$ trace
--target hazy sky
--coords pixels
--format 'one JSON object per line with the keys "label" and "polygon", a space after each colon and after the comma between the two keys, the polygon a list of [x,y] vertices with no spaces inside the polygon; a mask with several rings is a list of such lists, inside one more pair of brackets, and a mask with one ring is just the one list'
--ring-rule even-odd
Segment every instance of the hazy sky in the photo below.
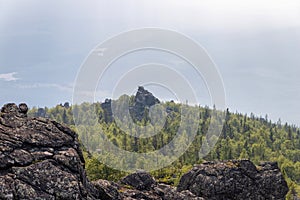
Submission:
{"label": "hazy sky", "polygon": [[[78,71],[85,58],[94,47],[108,38],[121,32],[133,29],[147,27],[156,27],[174,30],[189,36],[205,48],[218,67],[223,80],[226,93],[227,106],[233,111],[248,113],[252,112],[258,115],[268,114],[271,119],[275,120],[279,119],[300,125],[300,1],[284,0],[259,0],[243,1],[237,0],[203,1],[199,0],[187,1],[166,0],[162,1],[124,0],[115,1],[105,0],[91,1],[41,0],[0,0],[0,104],[11,102],[26,102],[31,106],[52,106],[65,101],[72,101],[73,85]],[[153,59],[170,65],[177,62],[166,55],[159,55],[156,51],[144,54],[136,54],[128,57],[111,69],[111,75],[117,75],[121,70],[122,65],[129,65],[137,60],[147,62]],[[162,98],[169,98],[161,92],[157,91],[157,97]],[[190,71],[182,70],[188,75]]]}

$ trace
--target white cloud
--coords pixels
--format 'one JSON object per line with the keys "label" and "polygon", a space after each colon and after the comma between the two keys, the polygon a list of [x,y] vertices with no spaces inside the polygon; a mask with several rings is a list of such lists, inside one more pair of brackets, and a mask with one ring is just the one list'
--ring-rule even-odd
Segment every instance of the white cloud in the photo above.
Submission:
{"label": "white cloud", "polygon": [[104,56],[104,52],[108,49],[106,48],[98,48],[94,50],[93,53],[95,53],[99,56]]}
{"label": "white cloud", "polygon": [[15,81],[19,79],[20,78],[18,78],[14,76],[18,73],[16,72],[11,72],[13,73],[0,74],[0,80],[9,81]]}
{"label": "white cloud", "polygon": [[65,84],[67,85],[52,83],[35,83],[31,84],[27,84],[17,85],[18,88],[23,89],[28,89],[45,88],[54,88],[58,89],[62,91],[72,92],[73,90],[73,84]]}
{"label": "white cloud", "polygon": [[[285,1],[281,0],[254,0],[250,1],[230,0],[212,0],[208,1],[202,0],[185,1],[177,0],[166,0],[162,3],[161,1],[140,1],[131,9],[136,9],[136,12],[129,12],[128,15],[135,19],[132,23],[143,22],[150,22],[145,26],[154,25],[165,27],[175,28],[175,30],[197,30],[213,32],[219,31],[226,32],[247,32],[259,29],[271,29],[295,27],[300,26],[300,0],[289,0]],[[151,20],[146,17],[151,16]]]}

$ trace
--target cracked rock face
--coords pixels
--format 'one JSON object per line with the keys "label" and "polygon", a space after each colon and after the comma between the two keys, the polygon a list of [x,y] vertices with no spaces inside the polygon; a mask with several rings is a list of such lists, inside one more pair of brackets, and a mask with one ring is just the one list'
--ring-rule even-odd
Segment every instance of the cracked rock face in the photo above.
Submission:
{"label": "cracked rock face", "polygon": [[247,199],[251,200],[264,199],[269,199],[284,200],[288,191],[288,187],[276,163],[269,162],[263,163],[257,168],[253,163],[248,160],[232,160],[234,161],[214,162],[207,162],[197,166],[187,173],[183,175],[177,189],[179,191],[188,190],[197,196],[200,196],[206,199],[214,200],[231,199]]}
{"label": "cracked rock face", "polygon": [[41,118],[28,118],[27,115],[28,108],[26,104],[21,104],[18,106],[14,104],[6,104],[2,109],[0,115],[0,199],[97,199],[97,193],[86,177],[84,169],[84,161],[76,134],[68,128],[54,121]]}

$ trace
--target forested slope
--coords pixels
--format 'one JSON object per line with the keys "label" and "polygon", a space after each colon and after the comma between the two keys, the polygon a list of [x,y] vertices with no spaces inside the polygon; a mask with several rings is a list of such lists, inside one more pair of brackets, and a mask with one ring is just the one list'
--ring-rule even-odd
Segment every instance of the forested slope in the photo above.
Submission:
{"label": "forested slope", "polygon": [[[159,149],[170,142],[177,133],[179,126],[185,126],[183,130],[189,130],[189,124],[180,124],[181,118],[180,112],[183,107],[191,113],[197,112],[201,113],[199,119],[189,118],[186,120],[198,124],[198,129],[197,134],[188,150],[175,162],[171,166],[152,172],[152,173],[159,181],[177,184],[180,176],[195,164],[203,162],[203,160],[224,160],[248,158],[257,164],[261,161],[277,161],[288,182],[290,189],[290,197],[297,192],[299,193],[300,177],[300,131],[298,127],[284,123],[270,121],[267,116],[263,117],[258,117],[253,114],[247,115],[248,114],[233,113],[228,110],[223,112],[214,110],[207,107],[183,105],[171,102],[160,102],[167,110],[167,115],[165,125],[158,131],[158,134],[146,139],[135,137],[133,136],[143,134],[147,135],[147,131],[151,132],[156,131],[155,126],[145,129],[142,125],[149,125],[148,107],[141,113],[142,106],[138,111],[131,109],[135,112],[139,112],[141,118],[135,122],[141,126],[138,126],[121,128],[118,127],[110,112],[106,108],[104,103],[96,103],[92,104],[86,103],[71,106],[67,103],[63,105],[58,105],[53,108],[33,108],[28,112],[32,116],[43,116],[55,119],[59,122],[67,124],[78,131],[80,140],[84,144],[88,144],[87,150],[92,149],[103,149],[98,142],[101,130],[112,143],[125,150],[135,152],[147,152]],[[213,113],[219,113],[221,117],[225,115],[223,128],[218,141],[212,151],[205,157],[201,158],[200,148],[212,119],[219,120],[218,116],[211,117]],[[111,169],[102,164],[96,159],[97,154],[90,155],[86,152],[87,171],[90,178],[95,179],[102,178],[112,180],[117,180],[126,173]],[[132,104],[136,104],[136,97],[132,96],[122,95],[118,101],[128,101]],[[89,121],[87,126],[86,119],[95,114],[99,117],[92,123]],[[146,163],[138,163],[131,161],[137,168]],[[73,115],[76,115],[76,127],[75,125]],[[121,119],[125,122],[130,119]],[[188,135],[188,131],[182,133]],[[188,141],[181,141],[180,142],[185,143]],[[163,116],[155,116],[159,118]]]}

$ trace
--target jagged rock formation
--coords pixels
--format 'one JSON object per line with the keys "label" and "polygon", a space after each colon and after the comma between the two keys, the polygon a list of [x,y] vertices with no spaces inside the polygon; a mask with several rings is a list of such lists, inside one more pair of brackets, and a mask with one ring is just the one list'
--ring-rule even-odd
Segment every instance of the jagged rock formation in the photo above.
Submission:
{"label": "jagged rock formation", "polygon": [[104,115],[99,117],[101,118],[99,119],[102,119],[103,118],[106,123],[112,123],[113,121],[113,115],[111,105],[112,107],[112,103],[111,101],[113,100],[109,99],[105,99],[105,102],[103,103],[101,103],[101,108],[103,109]]}
{"label": "jagged rock formation", "polygon": [[19,107],[14,104],[7,104],[1,109],[0,120],[0,199],[91,199],[95,199],[100,196],[88,180],[84,170],[84,161],[76,134],[68,128],[52,120],[40,118],[28,118],[26,113],[28,109],[26,104],[20,104]]}
{"label": "jagged rock formation", "polygon": [[[140,121],[147,118],[147,110],[152,106],[161,102],[150,92],[144,89],[144,87],[140,86],[139,86],[133,102],[130,102],[129,111],[131,116],[134,121]],[[110,99],[106,99],[101,105],[102,108],[104,112],[104,115],[99,118],[104,120],[106,123],[110,123],[114,121],[113,116],[111,105],[112,107],[112,100]]]}
{"label": "jagged rock formation", "polygon": [[179,191],[188,190],[197,196],[200,196],[206,199],[214,200],[231,199],[245,199],[249,200],[266,199],[270,199],[283,200],[288,191],[288,187],[276,163],[269,162],[263,163],[257,167],[251,162],[248,160],[242,160],[238,161],[234,160],[235,161],[219,162],[207,162],[195,167],[189,172],[182,176],[177,190]]}
{"label": "jagged rock formation", "polygon": [[138,90],[135,96],[133,104],[130,108],[129,110],[131,114],[133,119],[136,120],[140,121],[146,117],[146,110],[149,110],[150,107],[161,102],[155,97],[154,97],[152,93],[144,89],[144,87],[140,86],[139,85]]}

